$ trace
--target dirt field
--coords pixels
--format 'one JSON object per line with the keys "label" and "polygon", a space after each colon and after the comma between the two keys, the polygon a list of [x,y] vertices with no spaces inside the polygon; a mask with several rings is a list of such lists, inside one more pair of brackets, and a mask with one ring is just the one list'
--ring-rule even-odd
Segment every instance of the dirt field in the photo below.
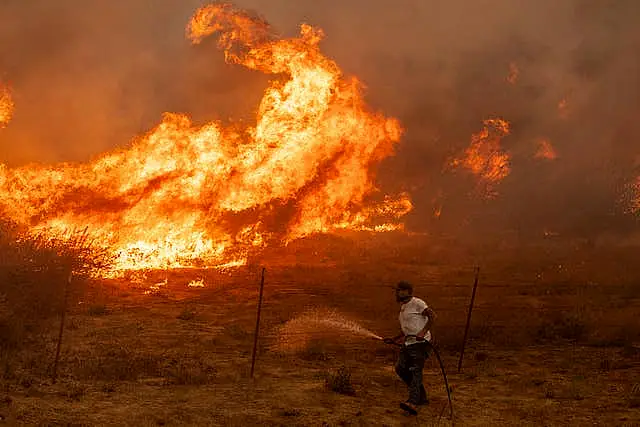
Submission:
{"label": "dirt field", "polygon": [[[7,425],[313,425],[451,425],[445,389],[436,361],[430,360],[424,377],[432,402],[416,417],[405,416],[397,405],[406,397],[406,389],[392,371],[396,350],[372,339],[326,331],[311,334],[308,346],[295,355],[278,352],[276,328],[299,314],[320,308],[334,309],[384,337],[397,332],[397,308],[391,286],[401,278],[415,283],[417,295],[425,299],[439,314],[434,334],[444,358],[452,390],[456,425],[640,425],[640,340],[637,314],[640,307],[640,270],[632,262],[637,249],[547,245],[517,249],[502,247],[466,249],[452,252],[446,242],[427,245],[419,238],[403,243],[382,240],[351,243],[338,239],[314,239],[265,255],[244,268],[226,271],[200,271],[162,272],[141,281],[100,282],[70,308],[66,321],[58,382],[53,385],[50,377],[60,319],[51,319],[50,327],[33,336],[29,347],[5,363],[0,413]],[[463,371],[455,372],[475,265],[481,264],[480,284]],[[267,267],[259,351],[254,380],[249,379],[261,264]],[[342,394],[331,390],[328,383],[345,392],[351,384],[354,393]],[[192,279],[203,279],[204,287],[187,287]],[[167,284],[151,290],[150,286],[167,279]]]}

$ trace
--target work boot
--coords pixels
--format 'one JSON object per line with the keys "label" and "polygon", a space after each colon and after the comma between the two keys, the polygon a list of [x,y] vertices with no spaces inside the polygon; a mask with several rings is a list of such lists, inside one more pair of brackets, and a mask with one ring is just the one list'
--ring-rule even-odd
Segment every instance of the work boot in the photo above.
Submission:
{"label": "work boot", "polygon": [[421,388],[421,396],[418,405],[428,405],[429,403],[428,394],[427,396],[426,390],[423,385]]}
{"label": "work boot", "polygon": [[418,414],[417,407],[412,403],[408,401],[400,403],[400,407],[408,413],[412,415],[416,415]]}
{"label": "work boot", "polygon": [[429,399],[426,397],[422,397],[419,403],[417,404],[420,405],[428,405],[429,403]]}

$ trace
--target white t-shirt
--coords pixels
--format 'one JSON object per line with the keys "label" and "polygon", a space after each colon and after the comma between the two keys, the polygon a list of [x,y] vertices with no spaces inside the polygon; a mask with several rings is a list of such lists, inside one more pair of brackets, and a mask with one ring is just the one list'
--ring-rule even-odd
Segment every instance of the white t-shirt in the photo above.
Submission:
{"label": "white t-shirt", "polygon": [[[424,301],[413,296],[409,301],[401,306],[399,317],[402,332],[406,335],[414,335],[405,338],[405,345],[410,345],[418,342],[415,336],[423,329],[429,320],[428,316],[424,316],[422,313],[428,306]],[[424,338],[428,341],[431,341],[431,332],[427,331]]]}

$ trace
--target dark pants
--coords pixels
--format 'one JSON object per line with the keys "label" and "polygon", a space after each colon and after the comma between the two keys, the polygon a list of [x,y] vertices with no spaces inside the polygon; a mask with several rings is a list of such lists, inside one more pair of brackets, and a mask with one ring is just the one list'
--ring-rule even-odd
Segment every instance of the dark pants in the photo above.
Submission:
{"label": "dark pants", "polygon": [[409,388],[409,402],[415,405],[426,403],[427,399],[427,394],[423,384],[423,370],[426,359],[429,357],[431,350],[430,345],[426,342],[421,342],[411,345],[402,347],[396,367],[396,372]]}

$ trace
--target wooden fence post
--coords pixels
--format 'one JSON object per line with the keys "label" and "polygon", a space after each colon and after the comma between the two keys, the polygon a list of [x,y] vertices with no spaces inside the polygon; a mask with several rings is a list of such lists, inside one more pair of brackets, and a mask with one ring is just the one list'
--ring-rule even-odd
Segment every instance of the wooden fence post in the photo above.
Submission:
{"label": "wooden fence post", "polygon": [[476,266],[476,271],[474,284],[470,303],[467,318],[464,336],[461,349],[461,352],[458,364],[458,374],[461,370],[465,348],[468,335],[473,307],[477,288],[479,279],[479,274],[480,268]]}
{"label": "wooden fence post", "polygon": [[256,359],[257,353],[257,348],[259,333],[260,320],[261,314],[261,310],[263,298],[263,294],[265,274],[266,269],[264,267],[262,270],[259,298],[257,310],[257,315],[255,331],[254,336],[254,342],[252,360],[251,371],[250,375],[253,379]]}

